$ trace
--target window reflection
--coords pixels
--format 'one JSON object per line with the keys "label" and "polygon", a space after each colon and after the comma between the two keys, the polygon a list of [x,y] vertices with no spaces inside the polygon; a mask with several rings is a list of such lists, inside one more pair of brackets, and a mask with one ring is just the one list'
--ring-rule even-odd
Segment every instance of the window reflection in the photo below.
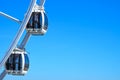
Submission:
{"label": "window reflection", "polygon": [[21,54],[12,54],[8,59],[6,63],[6,69],[9,70],[16,70],[17,71],[22,69],[22,58]]}
{"label": "window reflection", "polygon": [[25,63],[24,70],[27,71],[29,67],[29,59],[27,54],[24,54],[25,58]]}

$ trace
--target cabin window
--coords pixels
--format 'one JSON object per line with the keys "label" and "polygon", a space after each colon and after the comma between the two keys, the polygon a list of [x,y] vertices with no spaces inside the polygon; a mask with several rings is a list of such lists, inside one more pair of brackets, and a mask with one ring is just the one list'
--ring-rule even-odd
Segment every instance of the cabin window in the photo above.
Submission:
{"label": "cabin window", "polygon": [[28,54],[24,54],[25,59],[25,63],[24,70],[27,71],[29,67],[29,59],[27,55]]}

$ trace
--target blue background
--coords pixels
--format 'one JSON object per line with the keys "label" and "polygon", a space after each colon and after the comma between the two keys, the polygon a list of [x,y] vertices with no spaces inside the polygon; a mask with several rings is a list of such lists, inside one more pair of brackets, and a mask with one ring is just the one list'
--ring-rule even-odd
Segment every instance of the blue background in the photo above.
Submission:
{"label": "blue background", "polygon": [[[27,75],[23,77],[17,76],[19,77],[16,77],[8,75],[6,76],[5,80],[120,80],[120,1],[118,0],[46,0],[45,7],[49,20],[49,28],[47,34],[44,36],[38,36],[40,37],[32,36],[26,46],[27,53],[28,52],[29,52],[30,62],[30,68]],[[16,23],[5,18],[1,16],[0,17],[0,59],[2,59],[4,55],[10,44],[14,38],[19,28],[19,24]],[[11,0],[13,1],[5,0],[0,0],[0,10],[21,20],[23,19],[30,2],[30,0]]]}

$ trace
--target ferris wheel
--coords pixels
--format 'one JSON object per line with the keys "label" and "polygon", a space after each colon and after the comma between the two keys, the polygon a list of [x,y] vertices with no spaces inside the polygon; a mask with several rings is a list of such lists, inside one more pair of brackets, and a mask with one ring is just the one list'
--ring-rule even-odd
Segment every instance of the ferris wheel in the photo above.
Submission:
{"label": "ferris wheel", "polygon": [[[25,48],[25,46],[27,42],[31,35],[36,36],[40,36],[44,35],[47,31],[48,27],[48,19],[44,8],[45,0],[41,0],[39,5],[38,3],[37,5],[37,0],[31,0],[30,6],[29,7],[23,20],[24,21],[20,21],[20,20],[13,17],[2,12],[0,12],[0,15],[8,18],[20,24],[20,28],[17,33],[15,38],[10,46],[7,51],[7,52],[0,63],[0,70],[4,65],[4,69],[0,76],[0,80],[4,80],[3,79],[7,74],[14,75],[25,75],[27,72],[29,68],[29,58]],[[25,29],[26,31],[26,36],[25,34],[24,38],[19,46],[17,46],[19,41],[20,40],[22,35],[24,31]]]}

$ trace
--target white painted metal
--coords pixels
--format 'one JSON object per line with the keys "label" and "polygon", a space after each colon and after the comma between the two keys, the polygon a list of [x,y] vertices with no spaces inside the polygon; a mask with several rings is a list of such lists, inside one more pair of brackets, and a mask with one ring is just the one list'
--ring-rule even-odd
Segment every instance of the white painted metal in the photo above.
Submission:
{"label": "white painted metal", "polygon": [[0,76],[0,80],[4,80],[3,79],[6,75],[7,73],[5,69]]}
{"label": "white painted metal", "polygon": [[44,5],[46,0],[41,0],[40,2],[40,6],[43,7]]}
{"label": "white painted metal", "polygon": [[1,62],[0,64],[0,68],[3,66],[9,57],[11,53],[15,48],[17,44],[23,33],[29,20],[34,8],[35,4],[36,4],[36,0],[32,0],[30,6],[26,15],[22,22],[19,30],[16,36],[8,50],[5,56]]}
{"label": "white painted metal", "polygon": [[[14,50],[17,45],[17,44],[23,33],[29,20],[32,13],[34,9],[34,7],[36,4],[36,0],[31,0],[31,2],[25,17],[22,22],[20,26],[20,28],[16,36],[8,50],[6,54],[0,64],[0,68],[3,66],[11,54],[13,50]],[[0,76],[0,80],[4,80],[3,79],[7,73],[5,70],[4,70],[2,74]],[[6,15],[6,17],[7,17],[7,16]],[[12,19],[12,18],[11,17],[11,19]]]}
{"label": "white painted metal", "polygon": [[44,22],[45,24],[45,17],[44,12],[40,13],[42,14],[42,28],[41,29],[43,30],[41,30],[44,35],[46,32],[47,31],[43,29],[45,25]]}
{"label": "white painted metal", "polygon": [[[19,47],[22,51],[23,50],[30,36],[30,33],[27,33],[24,38]],[[4,70],[0,76],[0,80],[4,80],[3,79],[8,72],[10,72],[10,71]],[[27,72],[28,71],[24,71],[24,64],[25,66],[24,62],[25,64],[24,60],[25,61],[23,57],[22,62],[23,60],[22,65],[23,65],[22,68],[22,73],[20,74],[26,74]],[[18,52],[18,54],[21,54],[21,52]],[[24,55],[21,56],[24,57]],[[11,73],[12,73],[13,72],[11,72]],[[13,73],[13,75],[14,75],[14,74]]]}
{"label": "white painted metal", "polygon": [[22,74],[26,74],[27,72],[28,71],[24,71],[25,64],[25,60],[24,53],[22,55]]}
{"label": "white painted metal", "polygon": [[24,38],[19,47],[20,49],[24,49],[25,46],[27,42],[30,37],[30,33],[28,32],[27,32]]}
{"label": "white painted metal", "polygon": [[[36,3],[36,0],[31,0],[31,2],[27,12],[22,22],[21,21],[17,19],[2,12],[0,12],[0,15],[4,16],[19,23],[21,23],[20,28],[16,36],[8,50],[6,54],[0,64],[0,69],[2,67],[10,56],[13,50],[16,48],[17,44],[23,33],[29,20],[31,16],[32,12],[34,12],[34,11],[39,9],[39,10],[44,12],[44,6],[43,8],[45,1],[46,0],[41,0],[40,6],[39,7]],[[20,45],[20,48],[23,49],[28,40],[30,36],[30,33],[27,33],[25,37]],[[4,80],[3,79],[7,73],[5,69],[2,74],[0,76],[0,80]],[[44,20],[42,23],[43,25]],[[26,73],[25,71],[24,73]],[[36,6],[38,7],[35,7]]]}
{"label": "white painted metal", "polygon": [[11,16],[0,11],[0,15],[1,15],[14,21],[20,24],[22,22],[20,20]]}

